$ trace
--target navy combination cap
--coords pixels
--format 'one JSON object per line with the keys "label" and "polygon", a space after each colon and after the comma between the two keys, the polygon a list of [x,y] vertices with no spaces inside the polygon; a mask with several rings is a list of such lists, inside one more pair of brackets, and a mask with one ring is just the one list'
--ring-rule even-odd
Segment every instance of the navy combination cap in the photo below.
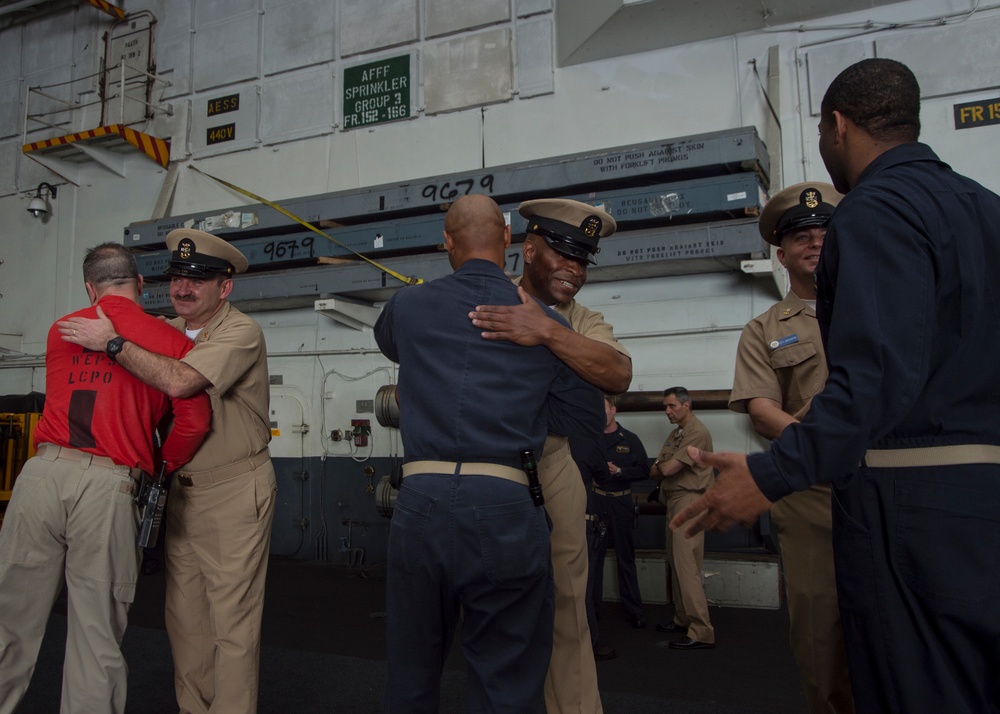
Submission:
{"label": "navy combination cap", "polygon": [[582,262],[596,264],[595,255],[599,252],[598,239],[612,235],[617,226],[613,217],[603,210],[589,204],[569,199],[536,199],[522,202],[518,208],[519,214],[528,220],[527,232],[540,235],[551,248],[564,255]]}
{"label": "navy combination cap", "polygon": [[169,265],[163,274],[200,278],[218,275],[230,277],[234,274],[246,272],[248,265],[248,260],[239,250],[223,239],[208,233],[192,229],[182,228],[171,231],[166,237],[167,248],[172,251]]}
{"label": "navy combination cap", "polygon": [[782,237],[787,231],[804,227],[826,226],[843,196],[831,184],[819,182],[804,182],[787,187],[771,198],[764,207],[758,225],[762,238],[772,245],[780,246]]}

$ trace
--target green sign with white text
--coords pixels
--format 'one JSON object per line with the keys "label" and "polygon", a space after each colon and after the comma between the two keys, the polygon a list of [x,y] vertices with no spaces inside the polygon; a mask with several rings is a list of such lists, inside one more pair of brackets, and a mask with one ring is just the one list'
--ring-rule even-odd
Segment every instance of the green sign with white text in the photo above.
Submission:
{"label": "green sign with white text", "polygon": [[343,80],[344,93],[343,98],[343,128],[347,129],[407,118],[410,116],[410,54],[345,68]]}

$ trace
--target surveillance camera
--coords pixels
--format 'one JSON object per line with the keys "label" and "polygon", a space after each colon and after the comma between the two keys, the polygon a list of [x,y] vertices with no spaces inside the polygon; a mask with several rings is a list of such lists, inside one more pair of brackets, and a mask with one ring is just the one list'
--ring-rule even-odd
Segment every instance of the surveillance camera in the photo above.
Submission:
{"label": "surveillance camera", "polygon": [[38,196],[37,196],[31,200],[27,208],[28,212],[32,214],[33,217],[40,218],[48,213],[48,207],[46,204],[45,200]]}

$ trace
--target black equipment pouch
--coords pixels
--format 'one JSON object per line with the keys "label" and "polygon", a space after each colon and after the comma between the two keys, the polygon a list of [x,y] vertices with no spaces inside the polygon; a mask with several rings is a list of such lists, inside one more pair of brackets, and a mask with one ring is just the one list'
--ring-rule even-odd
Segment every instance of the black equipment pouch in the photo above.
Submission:
{"label": "black equipment pouch", "polygon": [[522,467],[527,477],[529,491],[533,504],[537,507],[544,506],[544,498],[538,475],[537,466],[533,449],[525,449],[520,452]]}
{"label": "black equipment pouch", "polygon": [[141,518],[139,532],[137,538],[137,546],[141,548],[155,547],[159,534],[163,519],[168,492],[166,484],[166,465],[164,461],[158,478],[154,483],[151,478],[147,484],[144,473],[137,498],[141,511]]}

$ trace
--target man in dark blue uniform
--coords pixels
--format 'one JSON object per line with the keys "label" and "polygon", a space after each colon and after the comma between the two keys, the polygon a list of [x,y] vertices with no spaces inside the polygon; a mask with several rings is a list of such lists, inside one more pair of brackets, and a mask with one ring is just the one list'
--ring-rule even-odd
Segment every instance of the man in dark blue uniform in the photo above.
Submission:
{"label": "man in dark blue uniform", "polygon": [[607,552],[608,523],[598,511],[596,503],[597,497],[593,490],[594,478],[607,472],[607,463],[599,442],[592,438],[573,437],[568,440],[573,460],[579,470],[587,495],[586,516],[586,537],[588,557],[588,566],[585,599],[586,614],[595,662],[617,658],[617,652],[615,648],[602,642],[600,635],[598,610],[602,597],[603,581],[597,581],[598,572],[603,573],[603,560]]}
{"label": "man in dark blue uniform", "polygon": [[468,664],[469,710],[518,713],[539,711],[551,651],[553,603],[548,524],[544,509],[532,503],[519,452],[530,448],[540,457],[547,432],[596,439],[603,422],[600,392],[579,378],[545,346],[523,347],[512,342],[483,340],[467,315],[480,304],[520,305],[517,289],[502,269],[511,233],[498,206],[486,196],[470,195],[457,200],[446,216],[444,237],[454,274],[430,283],[402,289],[389,300],[375,326],[375,338],[384,355],[401,364],[398,391],[401,430],[406,462],[390,530],[387,581],[387,631],[388,673],[384,704],[386,713],[438,712],[441,671],[462,611],[462,645]]}
{"label": "man in dark blue uniform", "polygon": [[846,194],[830,223],[819,268],[817,309],[830,369],[829,379],[802,422],[788,426],[766,452],[752,455],[700,454],[696,458],[721,469],[715,488],[673,520],[672,526],[689,532],[747,522],[783,496],[818,482],[832,482],[834,543],[838,593],[857,712],[1000,712],[1000,569],[997,560],[1000,523],[1000,299],[996,285],[1000,269],[1000,197],[954,171],[918,140],[920,89],[908,67],[888,59],[868,59],[846,68],[832,83],[821,104],[820,152],[837,190]]}
{"label": "man in dark blue uniform", "polygon": [[620,425],[616,419],[616,396],[605,395],[606,426],[599,443],[605,457],[605,467],[594,477],[593,490],[597,512],[607,524],[608,538],[604,540],[602,550],[597,554],[595,580],[595,607],[599,611],[602,602],[604,561],[610,544],[615,549],[619,590],[622,605],[628,620],[633,627],[641,629],[646,627],[636,570],[634,536],[636,512],[631,490],[631,483],[648,478],[650,469],[646,452],[638,436]]}

